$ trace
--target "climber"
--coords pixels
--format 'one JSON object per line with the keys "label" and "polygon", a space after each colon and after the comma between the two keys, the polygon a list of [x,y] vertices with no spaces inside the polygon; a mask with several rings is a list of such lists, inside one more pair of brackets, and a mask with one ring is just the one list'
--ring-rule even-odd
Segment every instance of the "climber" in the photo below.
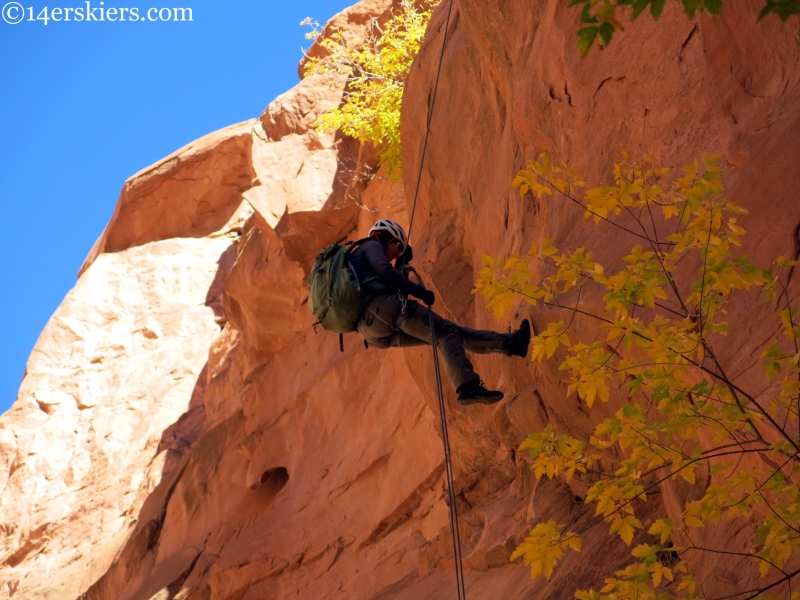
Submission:
{"label": "climber", "polygon": [[[357,330],[368,345],[377,348],[418,346],[431,343],[429,312],[435,300],[435,293],[411,281],[389,262],[399,258],[405,265],[412,259],[412,248],[408,246],[406,233],[396,222],[386,219],[379,221],[370,229],[368,241],[363,242],[350,257],[350,262],[364,291],[371,299],[358,321]],[[443,354],[446,372],[458,395],[459,403],[466,406],[474,403],[493,404],[503,399],[503,392],[487,390],[466,354],[465,350],[477,353],[501,353],[507,356],[526,356],[531,335],[530,325],[527,319],[523,320],[517,332],[505,334],[487,330],[476,330],[460,326],[433,313],[434,325],[438,347]],[[410,295],[422,300],[428,307],[404,298]]]}

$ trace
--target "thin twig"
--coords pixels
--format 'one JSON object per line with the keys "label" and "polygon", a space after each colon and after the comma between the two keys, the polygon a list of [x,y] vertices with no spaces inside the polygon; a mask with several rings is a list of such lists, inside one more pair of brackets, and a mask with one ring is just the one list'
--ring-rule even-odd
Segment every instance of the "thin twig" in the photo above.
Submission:
{"label": "thin twig", "polygon": [[603,220],[618,228],[623,230],[635,236],[646,240],[647,238],[601,215],[593,211],[582,203],[565,192],[560,191],[549,181],[540,175],[536,174],[537,178],[544,182],[570,200],[594,216]]}

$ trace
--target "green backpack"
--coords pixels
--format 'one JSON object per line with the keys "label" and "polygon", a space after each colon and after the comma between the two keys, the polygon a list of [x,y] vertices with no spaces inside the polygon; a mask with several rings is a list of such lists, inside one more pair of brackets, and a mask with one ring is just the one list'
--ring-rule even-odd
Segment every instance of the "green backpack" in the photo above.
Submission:
{"label": "green backpack", "polygon": [[308,304],[311,312],[324,330],[342,334],[356,331],[357,323],[361,314],[371,299],[360,286],[355,272],[348,259],[357,246],[370,238],[366,238],[358,241],[329,245],[318,254],[306,283],[309,288]]}

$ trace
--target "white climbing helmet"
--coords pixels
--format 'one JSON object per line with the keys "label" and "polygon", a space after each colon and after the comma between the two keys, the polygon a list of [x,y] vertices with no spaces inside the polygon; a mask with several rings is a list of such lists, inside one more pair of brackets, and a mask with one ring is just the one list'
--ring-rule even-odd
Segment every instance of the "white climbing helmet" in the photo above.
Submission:
{"label": "white climbing helmet", "polygon": [[386,231],[390,233],[394,239],[398,240],[400,244],[398,251],[401,254],[406,250],[408,240],[406,234],[401,226],[392,220],[383,219],[376,222],[369,231],[370,236],[375,232]]}

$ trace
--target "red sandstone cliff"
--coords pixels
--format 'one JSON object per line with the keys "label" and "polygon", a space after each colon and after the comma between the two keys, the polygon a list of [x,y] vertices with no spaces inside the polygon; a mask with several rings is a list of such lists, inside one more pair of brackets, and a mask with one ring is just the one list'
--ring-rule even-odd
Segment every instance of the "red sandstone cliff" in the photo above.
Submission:
{"label": "red sandstone cliff", "polygon": [[[406,222],[414,182],[391,184],[375,169],[374,154],[346,137],[312,132],[308,125],[342,94],[310,78],[272,102],[260,118],[207,135],[126,182],[113,217],[84,265],[78,283],[50,321],[32,354],[17,402],[0,421],[2,548],[2,598],[123,600],[251,600],[279,598],[432,599],[455,597],[431,356],[428,349],[366,351],[354,335],[340,354],[335,334],[313,333],[302,284],[318,248],[344,237],[358,238],[381,216]],[[523,251],[547,236],[564,248],[591,244],[605,261],[631,245],[583,221],[570,205],[521,198],[508,186],[514,173],[535,153],[545,149],[577,165],[593,181],[605,176],[618,149],[656,152],[666,165],[680,166],[700,150],[721,151],[727,162],[724,175],[731,196],[751,210],[746,251],[757,261],[797,250],[800,219],[800,46],[791,27],[775,19],[753,24],[758,2],[726,3],[724,18],[689,21],[671,4],[657,25],[644,18],[616,36],[610,48],[581,60],[574,46],[575,12],[556,0],[456,0],[414,228],[415,263],[438,293],[437,309],[469,326],[498,327],[471,291],[481,254]],[[571,598],[575,587],[601,584],[602,576],[627,561],[629,549],[600,529],[585,538],[582,553],[567,555],[550,582],[530,583],[527,568],[507,561],[511,549],[537,518],[567,519],[581,508],[574,489],[556,480],[535,482],[516,448],[525,435],[551,422],[558,428],[588,435],[591,420],[551,365],[483,355],[474,361],[487,382],[506,391],[507,399],[495,407],[460,407],[446,385],[470,598]],[[405,172],[416,174],[444,24],[444,7],[438,8],[409,82],[402,116]],[[716,597],[747,585],[755,575],[746,565],[727,561],[692,565]],[[753,367],[752,352],[769,334],[754,314],[722,358],[746,378]],[[391,0],[365,0],[335,18],[354,35],[373,16],[385,15]],[[691,492],[666,485],[648,509],[675,511],[675,499]],[[557,317],[544,308],[529,313],[538,327]],[[739,543],[729,531],[708,531],[707,537]],[[515,314],[498,326],[512,327]]]}

